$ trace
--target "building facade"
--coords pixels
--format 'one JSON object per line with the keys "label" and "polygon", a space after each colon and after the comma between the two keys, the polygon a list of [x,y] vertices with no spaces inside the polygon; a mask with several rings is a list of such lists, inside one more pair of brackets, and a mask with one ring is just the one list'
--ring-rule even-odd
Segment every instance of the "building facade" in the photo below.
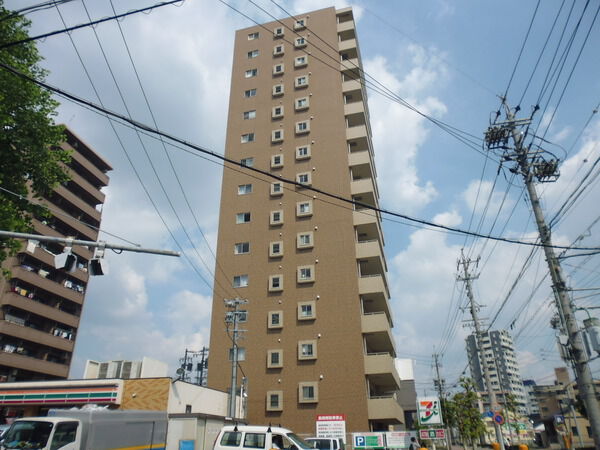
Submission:
{"label": "building facade", "polygon": [[[483,374],[483,363],[487,364],[493,390],[507,394],[511,394],[518,406],[517,412],[522,415],[528,415],[526,406],[527,400],[516,357],[512,338],[507,330],[497,330],[485,333],[482,338],[481,355],[477,350],[476,338],[474,334],[468,336],[466,341],[470,372],[479,392],[487,391]],[[484,361],[480,359],[482,353]]]}
{"label": "building facade", "polygon": [[95,379],[118,378],[126,379],[139,378],[167,377],[168,371],[168,366],[166,363],[144,356],[142,360],[135,361],[121,360],[114,360],[102,362],[91,360],[86,361],[83,378],[86,379]]}
{"label": "building facade", "polygon": [[[395,351],[380,216],[363,205],[379,206],[366,92],[361,79],[361,61],[352,9],[325,9],[236,31],[226,144],[226,157],[273,174],[276,180],[240,167],[225,166],[223,176],[211,334],[208,386],[224,390],[230,388],[232,336],[226,329],[224,299],[238,297],[246,300],[238,328],[243,330],[243,339],[239,340],[240,377],[246,377],[248,422],[257,424],[280,423],[300,433],[314,435],[316,414],[346,414],[346,432],[387,429],[404,421],[397,394],[401,384],[394,366]],[[310,190],[311,186],[364,204],[355,206]]]}
{"label": "building facade", "polygon": [[[94,254],[86,247],[74,247],[72,251],[78,259],[73,271],[69,272],[55,267],[55,255],[63,253],[64,245],[39,242],[26,246],[14,257],[8,259],[3,266],[11,271],[10,279],[0,278],[0,379],[7,381],[31,381],[63,379],[68,376],[89,276],[87,265]],[[101,217],[101,209],[106,196],[100,191],[109,181],[107,173],[111,168],[103,159],[72,132],[67,129],[65,141],[60,146],[71,151],[72,162],[66,167],[71,178],[66,184],[57,186],[51,195],[41,200],[42,204],[48,207],[52,216],[33,220],[34,233],[46,236],[65,237],[93,241],[97,240]]]}

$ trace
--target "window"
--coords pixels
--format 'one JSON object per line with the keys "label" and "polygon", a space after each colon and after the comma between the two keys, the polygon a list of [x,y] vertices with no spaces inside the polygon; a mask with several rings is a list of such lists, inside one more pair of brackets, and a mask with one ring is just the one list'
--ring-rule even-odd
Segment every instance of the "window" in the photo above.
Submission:
{"label": "window", "polygon": [[249,242],[243,242],[241,243],[235,243],[234,248],[234,254],[245,254],[249,253],[250,249],[250,245]]}
{"label": "window", "polygon": [[268,350],[267,353],[267,368],[279,368],[283,367],[283,350],[279,349],[275,350]]}
{"label": "window", "polygon": [[318,382],[299,382],[299,403],[314,403],[318,402]]}
{"label": "window", "polygon": [[283,95],[284,91],[284,85],[282,84],[278,84],[280,85],[274,85],[272,91],[272,95],[274,96],[278,96]]}
{"label": "window", "polygon": [[307,18],[297,19],[294,25],[294,29],[297,30],[303,29],[306,28]]}
{"label": "window", "polygon": [[317,345],[316,340],[307,340],[305,341],[298,341],[298,359],[303,360],[317,359]]}
{"label": "window", "polygon": [[283,167],[284,155],[282,154],[276,154],[278,155],[273,155],[271,158],[271,168],[279,168]]}
{"label": "window", "polygon": [[249,448],[264,449],[265,445],[265,433],[254,433],[246,432],[244,439],[243,448]]}
{"label": "window", "polygon": [[[239,323],[243,323],[247,322],[248,312],[245,310],[238,310],[237,315],[237,322]],[[226,323],[234,323],[234,315],[235,313],[230,311],[226,313],[225,319]]]}
{"label": "window", "polygon": [[283,326],[283,311],[269,311],[268,314],[268,324],[267,324],[269,329],[278,328],[282,328]]}
{"label": "window", "polygon": [[255,89],[249,89],[244,92],[244,96],[247,98],[253,97],[256,96],[257,90]]}
{"label": "window", "polygon": [[266,404],[266,411],[283,411],[283,391],[267,391]]}
{"label": "window", "polygon": [[310,158],[311,154],[311,149],[310,145],[303,145],[305,146],[300,146],[296,148],[296,159],[299,160],[306,159]]}
{"label": "window", "polygon": [[74,421],[72,422],[65,422],[57,424],[56,427],[54,437],[51,448],[52,450],[62,448],[68,444],[73,443],[76,439],[78,424],[78,422]]}
{"label": "window", "polygon": [[243,114],[243,118],[244,120],[255,119],[256,115],[256,110],[248,110],[250,111],[245,111]]}
{"label": "window", "polygon": [[241,213],[237,213],[236,216],[236,224],[247,223],[249,223],[251,220],[251,213],[249,212],[243,212]]}
{"label": "window", "polygon": [[244,158],[240,160],[241,165],[244,166],[249,167],[253,167],[254,158],[250,157],[248,158]]}
{"label": "window", "polygon": [[314,272],[314,265],[307,265],[305,266],[299,266],[297,269],[297,283],[311,283],[315,281]]}
{"label": "window", "polygon": [[250,69],[245,71],[245,78],[249,78],[257,76],[258,72],[258,71],[255,67],[254,69]]}
{"label": "window", "polygon": [[238,186],[238,195],[244,195],[252,193],[252,184],[244,184]]}
{"label": "window", "polygon": [[224,432],[221,440],[220,443],[223,446],[229,446],[236,447],[240,446],[242,433],[240,432],[236,432],[232,431],[230,432]]}
{"label": "window", "polygon": [[295,78],[295,87],[298,88],[302,88],[308,86],[308,77],[307,75],[303,75]]}
{"label": "window", "polygon": [[276,211],[271,211],[270,214],[270,225],[282,225],[283,223],[283,210],[278,210]]}
{"label": "window", "polygon": [[296,134],[304,134],[310,132],[310,121],[306,120],[304,121],[297,122],[295,128]]}
{"label": "window", "polygon": [[259,32],[248,33],[248,40],[254,40],[259,38]]}
{"label": "window", "polygon": [[284,54],[284,45],[282,44],[278,45],[276,45],[273,50],[273,55],[276,56],[280,56]]}
{"label": "window", "polygon": [[297,234],[297,249],[312,248],[313,246],[313,233],[314,232],[311,231],[307,232],[302,232]]}
{"label": "window", "polygon": [[[245,355],[246,353],[245,348],[241,347],[238,347],[237,350],[237,360],[240,361],[245,361]],[[228,358],[230,362],[231,361],[233,360],[233,348],[230,348],[229,350],[229,354]]]}
{"label": "window", "polygon": [[278,75],[282,75],[284,72],[284,65],[282,62],[281,64],[277,64],[273,66],[273,75],[277,76]]}
{"label": "window", "polygon": [[308,63],[308,57],[307,55],[303,55],[295,58],[294,62],[294,66],[297,67],[302,67],[307,65]]}
{"label": "window", "polygon": [[279,118],[283,117],[284,111],[284,107],[281,105],[277,106],[274,106],[272,109],[272,118]]}
{"label": "window", "polygon": [[280,37],[284,36],[284,28],[282,27],[278,27],[274,29],[274,37]]}
{"label": "window", "polygon": [[259,55],[259,50],[257,49],[255,50],[249,51],[247,54],[248,59],[252,59],[258,57]]}
{"label": "window", "polygon": [[307,41],[305,37],[297,37],[294,42],[295,47],[298,48],[304,47],[307,45]]}
{"label": "window", "polygon": [[295,100],[295,110],[303,110],[308,109],[309,105],[309,98],[307,97],[303,97]]}
{"label": "window", "polygon": [[245,143],[254,142],[255,138],[255,137],[254,133],[246,133],[248,134],[243,134],[241,137],[241,143]]}
{"label": "window", "polygon": [[303,172],[305,173],[300,173],[296,175],[296,181],[301,184],[307,185],[311,185],[311,173],[309,172]]}
{"label": "window", "polygon": [[233,286],[234,288],[247,287],[248,285],[248,276],[249,275],[245,274],[244,275],[240,275],[234,276],[233,281]]}
{"label": "window", "polygon": [[271,183],[270,190],[270,195],[273,196],[278,196],[283,195],[283,183],[281,182],[273,182],[275,183]]}
{"label": "window", "polygon": [[280,142],[283,141],[284,133],[284,131],[282,130],[273,130],[271,139],[272,143]]}
{"label": "window", "polygon": [[279,292],[283,290],[283,275],[270,275],[269,278],[269,284],[268,291],[271,292]]}
{"label": "window", "polygon": [[273,241],[275,242],[270,242],[269,247],[269,257],[278,257],[283,256],[283,242],[281,241]]}
{"label": "window", "polygon": [[301,201],[296,203],[296,215],[299,217],[304,217],[312,215],[312,200],[304,200],[306,201]]}
{"label": "window", "polygon": [[316,305],[315,301],[308,301],[306,302],[302,302],[298,303],[297,316],[298,320],[312,320],[316,318]]}

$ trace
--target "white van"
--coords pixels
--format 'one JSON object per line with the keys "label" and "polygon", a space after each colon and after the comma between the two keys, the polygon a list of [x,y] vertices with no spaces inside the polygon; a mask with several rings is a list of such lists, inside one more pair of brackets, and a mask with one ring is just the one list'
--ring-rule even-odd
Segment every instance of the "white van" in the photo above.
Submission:
{"label": "white van", "polygon": [[214,444],[214,450],[270,450],[274,449],[287,450],[313,450],[312,446],[288,429],[279,427],[243,425],[227,425],[222,428]]}
{"label": "white van", "polygon": [[311,437],[304,440],[311,445],[314,449],[323,450],[345,450],[345,444],[341,438],[325,438]]}

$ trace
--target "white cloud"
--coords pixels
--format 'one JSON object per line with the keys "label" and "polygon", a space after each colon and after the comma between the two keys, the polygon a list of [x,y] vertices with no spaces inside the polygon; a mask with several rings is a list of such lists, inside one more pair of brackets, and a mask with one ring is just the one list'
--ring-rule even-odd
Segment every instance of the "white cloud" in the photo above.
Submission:
{"label": "white cloud", "polygon": [[488,210],[488,216],[495,216],[502,206],[503,211],[510,211],[515,202],[509,196],[505,198],[505,193],[497,190],[492,193],[493,183],[490,181],[473,180],[469,184],[466,190],[463,192],[462,196],[467,205],[468,210],[474,211],[478,216]]}

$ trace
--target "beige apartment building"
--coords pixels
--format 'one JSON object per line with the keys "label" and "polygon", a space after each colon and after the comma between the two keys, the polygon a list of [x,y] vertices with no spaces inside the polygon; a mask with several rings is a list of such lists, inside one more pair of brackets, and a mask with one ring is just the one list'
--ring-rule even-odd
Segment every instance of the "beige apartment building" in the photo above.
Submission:
{"label": "beige apartment building", "polygon": [[[63,252],[64,245],[40,242],[32,246],[24,246],[16,256],[6,260],[4,266],[12,272],[9,280],[0,276],[0,380],[6,382],[36,381],[64,379],[68,376],[89,277],[87,266],[93,254],[87,247],[72,247],[78,261],[72,272],[56,268],[54,256]],[[66,128],[66,140],[60,145],[65,149],[70,150],[72,159],[67,168],[71,180],[55,188],[51,195],[39,201],[52,211],[52,216],[33,220],[34,234],[55,237],[64,237],[92,241],[97,240],[105,194],[100,190],[110,181],[106,173],[111,170],[111,166],[71,131]]]}
{"label": "beige apartment building", "polygon": [[401,385],[394,365],[395,349],[380,215],[367,208],[333,199],[307,188],[311,187],[376,207],[379,203],[366,93],[360,77],[362,67],[352,9],[327,8],[236,32],[225,156],[278,176],[278,180],[238,167],[226,166],[223,175],[214,298],[213,302],[208,386],[227,391],[231,381],[231,332],[226,332],[224,298],[247,299],[238,329],[244,330],[240,339],[238,380],[245,376],[247,421],[256,424],[281,424],[305,435],[314,435],[316,415],[346,415],[346,432],[387,429],[404,421],[397,393]]}

